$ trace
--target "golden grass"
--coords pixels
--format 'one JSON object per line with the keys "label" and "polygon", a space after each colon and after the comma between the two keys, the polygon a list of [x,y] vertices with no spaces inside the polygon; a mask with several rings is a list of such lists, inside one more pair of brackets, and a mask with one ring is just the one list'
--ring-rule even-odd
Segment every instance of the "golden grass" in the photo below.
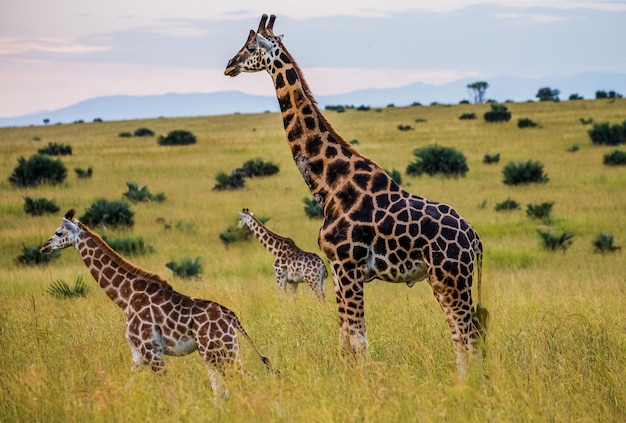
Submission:
{"label": "golden grass", "polygon": [[[405,171],[414,149],[432,144],[455,147],[467,157],[470,170],[465,178],[449,179],[440,177],[404,178],[404,186],[411,192],[454,205],[476,228],[485,242],[484,298],[492,316],[483,378],[475,377],[468,383],[457,383],[450,332],[427,284],[406,286],[375,282],[365,285],[369,347],[367,363],[361,367],[345,363],[338,348],[338,327],[330,277],[327,281],[327,303],[319,304],[304,286],[293,299],[279,294],[271,266],[273,257],[255,241],[224,247],[218,235],[237,222],[237,210],[246,207],[267,218],[272,230],[294,239],[302,249],[319,252],[316,239],[320,221],[305,218],[302,199],[310,195],[291,159],[278,114],[266,114],[61,125],[0,129],[0,300],[0,421],[191,421],[317,421],[321,422],[380,421],[626,421],[626,288],[624,251],[604,256],[593,253],[591,241],[602,231],[614,234],[617,244],[626,249],[626,170],[602,165],[602,156],[613,148],[592,146],[580,118],[620,123],[626,118],[626,100],[506,104],[514,118],[506,124],[486,124],[481,118],[488,105],[465,105],[394,108],[326,115],[344,139],[360,141],[355,147],[387,169]],[[229,381],[231,400],[215,408],[206,373],[197,355],[167,359],[167,375],[130,371],[131,355],[124,339],[123,315],[95,284],[75,251],[63,251],[59,259],[46,267],[23,267],[14,261],[24,245],[38,245],[53,233],[66,209],[77,208],[79,217],[96,198],[119,200],[128,181],[147,186],[152,193],[165,192],[166,202],[132,205],[136,224],[131,231],[96,228],[99,233],[140,236],[155,249],[152,254],[129,258],[133,263],[167,277],[176,289],[189,295],[216,300],[235,311],[262,352],[281,370],[282,378],[272,377],[242,340],[244,363],[253,376]],[[62,185],[18,189],[6,181],[21,156],[28,157],[50,141],[72,145],[74,155],[62,158],[70,175]],[[553,201],[553,227],[575,232],[574,244],[563,254],[542,251],[535,228],[541,224],[524,216],[526,204]],[[212,191],[218,171],[229,172],[256,156],[281,166],[278,176],[247,180],[247,189],[233,192]],[[503,185],[501,171],[506,162],[540,160],[551,181],[545,184],[514,187]],[[159,147],[154,138],[119,138],[118,133],[144,127],[164,135],[175,129],[186,129],[197,135],[198,144],[181,147]],[[59,301],[45,291],[58,278],[71,283],[81,275],[92,289],[86,298]],[[187,256],[202,258],[203,278],[186,281],[173,277],[164,263]],[[53,198],[62,209],[58,216],[30,217],[23,212],[24,196]],[[509,197],[523,204],[520,211],[496,212],[493,206]],[[515,122],[526,116],[542,127],[520,130]],[[77,179],[74,167],[94,168],[92,179]],[[481,160],[485,154],[501,153],[501,163],[487,166]],[[457,119],[464,112],[475,112],[480,119],[469,121]],[[414,126],[412,131],[397,131],[398,124]],[[581,150],[571,154],[565,150],[576,144]],[[166,231],[160,218],[173,225]]]}

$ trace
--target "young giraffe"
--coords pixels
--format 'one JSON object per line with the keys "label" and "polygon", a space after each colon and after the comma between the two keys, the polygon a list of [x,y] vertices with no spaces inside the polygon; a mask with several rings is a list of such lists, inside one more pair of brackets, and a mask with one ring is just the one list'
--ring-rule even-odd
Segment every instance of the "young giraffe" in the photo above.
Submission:
{"label": "young giraffe", "polygon": [[139,367],[143,364],[148,364],[154,372],[164,369],[163,355],[182,356],[197,350],[208,367],[211,385],[216,398],[228,398],[228,391],[220,380],[227,370],[242,370],[236,328],[248,340],[265,365],[271,369],[270,361],[261,354],[241,324],[234,312],[216,302],[192,298],[177,292],[160,276],[146,271],[131,264],[110,248],[103,239],[77,220],[73,220],[74,210],[69,210],[56,232],[42,246],[40,251],[45,254],[72,246],[76,247],[95,280],[105,292],[126,314],[126,339],[131,350],[135,367]]}
{"label": "young giraffe", "polygon": [[[282,37],[273,34],[274,16],[263,15],[257,31],[251,30],[243,47],[227,64],[225,74],[233,77],[242,72],[268,71],[273,80],[287,138],[296,165],[309,188],[324,209],[324,221],[319,233],[318,244],[331,264],[338,308],[341,346],[362,353],[367,345],[364,311],[364,283],[377,278],[388,282],[405,283],[411,288],[417,281],[427,279],[450,327],[456,350],[456,360],[459,373],[464,377],[471,354],[480,357],[477,341],[484,334],[487,312],[480,304],[480,281],[482,257],[482,244],[476,231],[450,206],[410,194],[398,186],[378,164],[360,154],[335,132],[320,110],[297,64],[282,43]],[[478,302],[475,310],[471,289],[475,269],[477,274]]]}
{"label": "young giraffe", "polygon": [[292,239],[280,236],[264,226],[247,208],[238,213],[240,219],[239,227],[246,225],[262,245],[276,257],[273,265],[279,288],[284,292],[288,282],[292,293],[295,293],[299,283],[304,282],[316,295],[319,301],[325,301],[324,288],[325,280],[328,274],[326,267],[321,258],[315,254],[301,250]]}

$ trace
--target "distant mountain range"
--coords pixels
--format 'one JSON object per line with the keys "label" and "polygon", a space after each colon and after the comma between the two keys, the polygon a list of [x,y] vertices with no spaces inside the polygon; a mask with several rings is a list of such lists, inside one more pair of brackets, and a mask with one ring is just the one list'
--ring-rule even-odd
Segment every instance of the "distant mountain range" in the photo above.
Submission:
{"label": "distant mountain range", "polygon": [[[78,121],[90,122],[97,118],[107,121],[168,117],[182,117],[220,115],[238,113],[261,113],[266,111],[275,112],[279,110],[276,98],[272,96],[254,96],[235,91],[181,94],[172,93],[157,95],[139,96],[121,95],[92,98],[64,108],[13,117],[0,118],[0,127],[15,126],[43,125],[46,118],[50,124],[61,123],[70,123]],[[558,89],[562,100],[567,100],[571,94],[577,94],[586,99],[593,99],[597,90],[615,91],[623,96],[626,92],[626,74],[606,73],[587,73],[569,77],[558,77],[528,78],[501,76],[483,80],[489,83],[485,98],[503,102],[507,100],[518,101],[537,100],[535,96],[540,88],[547,87]],[[398,88],[359,90],[344,94],[315,97],[321,109],[329,105],[351,105],[357,107],[363,105],[372,107],[405,106],[417,103],[425,105],[433,103],[457,104],[464,99],[470,99],[470,93],[466,85],[481,79],[468,78],[441,85],[415,83]]]}

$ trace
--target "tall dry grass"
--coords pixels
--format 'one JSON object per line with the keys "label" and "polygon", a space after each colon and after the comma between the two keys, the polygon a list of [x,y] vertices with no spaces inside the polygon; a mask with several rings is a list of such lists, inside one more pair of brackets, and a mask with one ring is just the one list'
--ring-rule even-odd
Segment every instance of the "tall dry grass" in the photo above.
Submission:
{"label": "tall dry grass", "polygon": [[[624,310],[626,262],[623,251],[604,256],[593,253],[591,242],[598,232],[611,232],[623,249],[626,241],[626,170],[602,165],[602,155],[610,149],[591,145],[580,118],[619,123],[626,118],[626,100],[507,104],[514,120],[504,124],[486,124],[481,118],[488,105],[467,105],[394,108],[366,112],[326,113],[329,119],[346,140],[358,140],[357,149],[388,169],[406,170],[413,149],[435,143],[456,148],[467,156],[470,170],[465,178],[403,177],[408,191],[451,204],[476,226],[485,244],[483,295],[492,316],[483,373],[462,384],[456,380],[453,347],[441,312],[425,282],[412,288],[380,282],[367,283],[365,296],[369,346],[367,363],[357,367],[345,362],[338,348],[338,331],[331,279],[327,280],[327,303],[319,304],[304,286],[294,298],[281,295],[275,285],[271,255],[255,241],[224,247],[218,235],[237,222],[237,210],[246,207],[267,218],[269,228],[294,239],[301,248],[319,253],[316,240],[320,221],[306,218],[302,199],[310,195],[291,159],[278,114],[268,114],[0,128],[0,421],[45,421],[321,421],[626,421],[626,314]],[[25,267],[14,262],[23,245],[38,245],[53,233],[66,209],[77,208],[79,216],[97,198],[120,200],[128,181],[166,194],[166,202],[132,205],[136,223],[132,230],[95,229],[113,236],[140,236],[155,249],[152,254],[129,258],[135,264],[166,276],[179,292],[215,300],[236,311],[261,350],[273,360],[283,377],[270,376],[248,346],[242,343],[244,362],[252,376],[230,380],[231,400],[220,407],[214,406],[206,372],[197,355],[167,359],[167,375],[130,371],[131,355],[124,339],[122,314],[95,284],[75,251],[65,250],[59,259],[45,267]],[[21,156],[28,157],[50,141],[72,145],[74,154],[63,158],[70,175],[62,185],[17,189],[6,181]],[[526,204],[554,201],[552,227],[574,231],[574,244],[564,253],[543,251],[535,228],[541,224],[524,216]],[[229,172],[255,156],[280,165],[280,174],[264,179],[248,179],[246,190],[229,192],[212,191],[218,171]],[[514,187],[503,185],[501,170],[508,161],[540,160],[551,181],[545,184]],[[181,147],[159,147],[154,138],[118,138],[118,133],[144,127],[164,135],[175,129],[186,129],[197,135],[198,144]],[[72,281],[82,275],[92,289],[86,298],[58,300],[45,292],[54,280]],[[174,278],[164,263],[186,256],[202,258],[203,276],[195,281]],[[58,216],[29,217],[22,210],[24,196],[53,198],[62,209]],[[509,197],[524,205],[521,211],[496,212],[493,205]],[[540,124],[539,128],[519,130],[514,122],[525,116]],[[72,169],[93,166],[92,179],[78,179]],[[483,155],[501,153],[501,162],[495,166],[482,164]],[[474,111],[480,119],[462,122],[457,116]],[[397,131],[398,124],[414,126],[412,131]],[[565,151],[575,143],[581,148],[573,154]]]}

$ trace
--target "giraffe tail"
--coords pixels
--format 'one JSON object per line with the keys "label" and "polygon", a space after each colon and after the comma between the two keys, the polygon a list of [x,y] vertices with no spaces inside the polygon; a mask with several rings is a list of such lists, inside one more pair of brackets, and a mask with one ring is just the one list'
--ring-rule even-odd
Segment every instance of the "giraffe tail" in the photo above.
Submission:
{"label": "giraffe tail", "polygon": [[489,311],[482,304],[481,293],[482,271],[482,266],[483,250],[482,243],[477,234],[475,242],[476,276],[477,301],[474,319],[473,318],[473,323],[477,331],[479,337],[484,341],[486,336],[489,318]]}
{"label": "giraffe tail", "polygon": [[232,312],[232,322],[239,332],[243,335],[253,348],[265,366],[270,370],[277,376],[280,376],[280,372],[274,368],[270,361],[268,357],[267,357],[261,353],[252,339],[245,330],[238,317]]}

